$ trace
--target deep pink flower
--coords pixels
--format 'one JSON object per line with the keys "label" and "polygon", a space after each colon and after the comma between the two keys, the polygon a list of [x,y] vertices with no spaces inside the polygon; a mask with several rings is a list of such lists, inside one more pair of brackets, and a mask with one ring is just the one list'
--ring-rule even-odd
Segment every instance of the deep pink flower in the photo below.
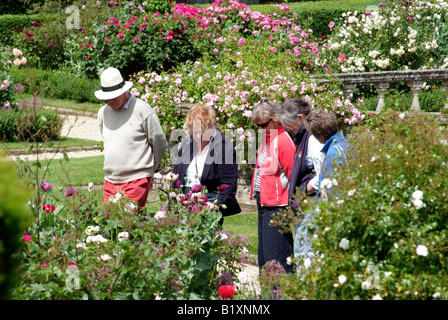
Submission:
{"label": "deep pink flower", "polygon": [[328,29],[329,27],[330,29],[334,27],[335,23],[332,21],[330,21],[328,25]]}
{"label": "deep pink flower", "polygon": [[195,184],[197,185],[193,185],[191,188],[191,192],[194,193],[201,192],[203,190],[204,186],[199,184]]}
{"label": "deep pink flower", "polygon": [[342,54],[336,59],[340,62],[344,61],[346,57],[345,54]]}
{"label": "deep pink flower", "polygon": [[408,16],[407,19],[408,23],[409,22],[412,20],[411,16]]}
{"label": "deep pink flower", "polygon": [[228,298],[230,298],[235,294],[236,290],[234,285],[223,285],[219,287],[218,292],[221,297],[225,299]]}
{"label": "deep pink flower", "polygon": [[32,240],[32,236],[28,235],[25,235],[23,239],[25,241],[23,242],[28,242]]}
{"label": "deep pink flower", "polygon": [[54,211],[55,210],[55,206],[54,205],[46,204],[42,206],[43,209],[46,213],[47,216],[49,213]]}
{"label": "deep pink flower", "polygon": [[71,187],[70,187],[66,189],[66,197],[69,197],[76,193],[77,191]]}
{"label": "deep pink flower", "polygon": [[136,37],[134,38],[134,42],[139,43],[140,41],[140,39]]}
{"label": "deep pink flower", "polygon": [[225,184],[220,185],[222,186],[218,186],[217,190],[220,192],[223,191],[229,187],[229,185]]}
{"label": "deep pink flower", "polygon": [[41,189],[45,192],[53,187],[53,185],[48,183],[47,181],[43,180],[41,180]]}
{"label": "deep pink flower", "polygon": [[108,37],[104,40],[107,42],[111,39]]}

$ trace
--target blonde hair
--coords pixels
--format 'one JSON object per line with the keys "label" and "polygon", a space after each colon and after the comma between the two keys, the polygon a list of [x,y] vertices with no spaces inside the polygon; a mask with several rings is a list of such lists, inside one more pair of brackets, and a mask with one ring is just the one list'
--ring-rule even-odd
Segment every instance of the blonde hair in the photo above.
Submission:
{"label": "blonde hair", "polygon": [[189,132],[191,135],[193,132],[193,127],[195,122],[200,122],[202,132],[213,127],[216,122],[216,114],[214,110],[204,105],[196,105],[190,109],[187,115],[186,120],[186,125]]}
{"label": "blonde hair", "polygon": [[256,124],[261,122],[264,123],[270,120],[279,123],[280,121],[280,106],[275,102],[266,98],[262,98],[257,106],[253,111],[251,117],[252,124]]}

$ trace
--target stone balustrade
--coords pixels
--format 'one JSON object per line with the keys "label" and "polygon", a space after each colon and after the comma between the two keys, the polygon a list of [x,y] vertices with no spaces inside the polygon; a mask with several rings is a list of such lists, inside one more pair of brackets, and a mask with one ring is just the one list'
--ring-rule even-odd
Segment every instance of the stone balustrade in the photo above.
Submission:
{"label": "stone balustrade", "polygon": [[[435,69],[431,70],[419,70],[397,71],[364,72],[358,73],[344,73],[327,75],[319,79],[317,78],[313,78],[314,83],[323,84],[333,81],[342,82],[343,84],[343,93],[345,99],[351,99],[352,97],[353,91],[357,84],[373,84],[375,87],[378,94],[378,102],[376,112],[381,112],[381,111],[385,105],[384,96],[389,87],[390,83],[404,82],[407,83],[411,90],[413,95],[411,110],[420,111],[419,97],[419,93],[423,87],[424,83],[428,81],[441,81],[448,94],[448,69]],[[446,102],[443,108],[448,110],[448,103]]]}

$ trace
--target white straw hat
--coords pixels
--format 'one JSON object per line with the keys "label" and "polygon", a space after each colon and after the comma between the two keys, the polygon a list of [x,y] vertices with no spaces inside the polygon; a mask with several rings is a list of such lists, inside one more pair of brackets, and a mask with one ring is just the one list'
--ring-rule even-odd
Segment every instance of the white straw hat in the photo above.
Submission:
{"label": "white straw hat", "polygon": [[129,81],[124,81],[122,76],[119,70],[113,67],[109,67],[101,73],[101,86],[102,90],[95,91],[95,95],[98,99],[103,100],[108,100],[113,99],[119,96],[130,89],[133,85],[133,83]]}

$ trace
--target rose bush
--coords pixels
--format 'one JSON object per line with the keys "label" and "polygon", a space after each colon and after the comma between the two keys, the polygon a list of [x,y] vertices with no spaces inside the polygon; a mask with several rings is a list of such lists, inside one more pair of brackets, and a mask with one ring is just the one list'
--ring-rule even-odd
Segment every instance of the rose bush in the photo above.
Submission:
{"label": "rose bush", "polygon": [[387,1],[378,6],[378,11],[367,12],[348,12],[343,15],[344,22],[339,26],[328,25],[333,29],[333,33],[329,36],[318,59],[316,64],[325,64],[330,71],[335,73],[342,72],[360,72],[394,70],[412,70],[446,68],[448,64],[448,56],[445,47],[439,48],[439,43],[445,43],[444,34],[438,30],[446,29],[445,25],[448,6],[446,2],[439,0],[429,1]]}
{"label": "rose bush", "polygon": [[[34,215],[34,222],[26,229],[21,237],[24,242],[24,249],[18,253],[21,261],[20,279],[11,296],[16,299],[212,299],[218,296],[218,288],[214,288],[213,281],[224,271],[235,277],[242,267],[238,265],[247,250],[245,240],[238,235],[224,234],[218,224],[221,214],[204,206],[204,195],[190,193],[185,195],[177,194],[181,201],[171,201],[159,209],[145,208],[137,213],[135,204],[118,192],[103,208],[102,195],[92,190],[92,186],[81,190],[70,188],[62,190],[45,181],[41,181],[30,208]],[[166,203],[167,197],[162,195],[161,200]]]}
{"label": "rose bush", "polygon": [[389,111],[372,118],[369,126],[360,127],[353,130],[349,138],[354,147],[354,153],[348,156],[348,164],[336,168],[335,199],[327,202],[315,202],[309,199],[303,206],[303,211],[313,211],[314,226],[309,228],[314,257],[298,262],[302,271],[298,278],[286,278],[281,287],[284,294],[302,299],[446,299],[448,286],[446,273],[448,261],[445,252],[448,244],[447,216],[448,204],[447,200],[448,180],[446,173],[448,156],[448,128],[433,116],[414,112],[404,113]]}
{"label": "rose bush", "polygon": [[14,84],[11,80],[9,74],[9,70],[12,68],[18,68],[23,65],[27,65],[27,59],[24,55],[22,51],[17,48],[6,47],[2,47],[0,50],[0,109],[8,109],[13,106],[14,98],[14,94],[16,90],[20,91],[20,84]]}

